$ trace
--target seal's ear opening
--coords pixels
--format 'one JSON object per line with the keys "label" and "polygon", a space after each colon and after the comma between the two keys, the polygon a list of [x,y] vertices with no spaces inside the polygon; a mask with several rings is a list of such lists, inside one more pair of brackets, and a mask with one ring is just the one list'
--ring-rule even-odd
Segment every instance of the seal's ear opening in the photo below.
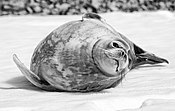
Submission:
{"label": "seal's ear opening", "polygon": [[138,66],[146,64],[154,64],[165,63],[169,63],[167,60],[162,58],[158,57],[155,55],[151,53],[149,53],[145,51],[139,47],[134,44],[133,43],[135,55],[136,57],[133,63],[132,68],[132,69]]}

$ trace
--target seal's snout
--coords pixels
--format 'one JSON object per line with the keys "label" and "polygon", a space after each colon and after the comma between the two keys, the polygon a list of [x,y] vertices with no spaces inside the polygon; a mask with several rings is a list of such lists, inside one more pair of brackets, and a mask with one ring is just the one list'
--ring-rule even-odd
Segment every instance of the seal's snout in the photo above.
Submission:
{"label": "seal's snout", "polygon": [[127,56],[124,50],[122,49],[116,49],[118,50],[114,49],[110,49],[112,50],[105,50],[105,55],[109,58],[114,59],[118,59],[116,60],[121,59],[123,58],[123,59]]}
{"label": "seal's snout", "polygon": [[127,58],[127,54],[123,51],[121,51],[121,57],[126,60]]}

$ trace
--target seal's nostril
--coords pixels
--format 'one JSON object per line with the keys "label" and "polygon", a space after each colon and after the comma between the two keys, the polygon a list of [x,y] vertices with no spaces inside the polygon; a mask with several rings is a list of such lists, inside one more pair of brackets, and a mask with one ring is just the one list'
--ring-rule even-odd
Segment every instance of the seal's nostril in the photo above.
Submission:
{"label": "seal's nostril", "polygon": [[121,55],[122,56],[126,55],[125,54],[122,50]]}
{"label": "seal's nostril", "polygon": [[126,54],[125,53],[123,57],[126,58],[127,58]]}

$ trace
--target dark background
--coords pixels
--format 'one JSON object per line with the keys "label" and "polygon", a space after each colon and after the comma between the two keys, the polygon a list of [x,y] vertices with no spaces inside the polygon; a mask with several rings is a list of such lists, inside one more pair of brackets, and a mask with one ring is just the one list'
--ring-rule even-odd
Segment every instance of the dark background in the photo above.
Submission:
{"label": "dark background", "polygon": [[0,16],[7,15],[26,15],[30,14],[45,15],[72,15],[81,14],[87,12],[102,13],[118,11],[127,12],[146,11],[166,10],[173,11],[175,10],[175,0],[0,0]]}

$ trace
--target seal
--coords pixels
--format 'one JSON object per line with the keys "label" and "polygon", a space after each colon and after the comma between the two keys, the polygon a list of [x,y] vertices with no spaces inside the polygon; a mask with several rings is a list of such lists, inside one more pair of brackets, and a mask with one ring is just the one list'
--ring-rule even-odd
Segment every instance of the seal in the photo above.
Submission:
{"label": "seal", "polygon": [[50,91],[60,91],[81,92],[100,91],[104,89],[115,87],[119,84],[127,73],[131,70],[141,65],[148,64],[168,63],[168,61],[144,50],[132,42],[123,35],[116,31],[108,24],[103,22],[100,16],[94,14],[88,13],[84,15],[82,20],[72,21],[64,24],[59,27],[50,33],[47,37],[42,40],[36,48],[33,54],[31,61],[30,70],[19,60],[16,54],[13,55],[13,59],[17,66],[27,79],[34,85],[42,89]]}

